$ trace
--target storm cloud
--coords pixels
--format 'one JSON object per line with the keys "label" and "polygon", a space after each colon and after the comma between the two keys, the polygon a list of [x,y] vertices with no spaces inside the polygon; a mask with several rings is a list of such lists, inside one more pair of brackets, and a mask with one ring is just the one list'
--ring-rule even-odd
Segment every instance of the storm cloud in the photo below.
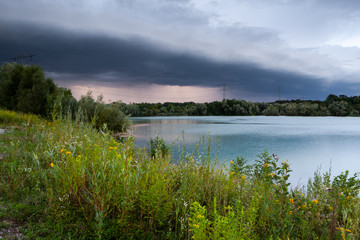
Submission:
{"label": "storm cloud", "polygon": [[[36,54],[32,62],[41,65],[50,77],[64,85],[89,82],[117,87],[122,86],[133,87],[153,84],[167,86],[188,86],[217,88],[224,84],[231,89],[230,97],[260,100],[277,99],[280,92],[283,99],[294,99],[304,97],[308,99],[322,99],[331,93],[338,94],[357,95],[360,87],[359,76],[360,51],[357,46],[325,45],[314,44],[309,46],[291,47],[281,35],[282,30],[261,26],[252,26],[233,22],[221,23],[225,9],[216,13],[209,6],[201,5],[201,1],[150,1],[154,5],[140,1],[107,1],[111,7],[96,1],[69,3],[37,1],[26,11],[22,7],[30,5],[28,1],[23,0],[16,3],[10,1],[1,3],[0,32],[0,62],[9,61],[23,50],[28,54]],[[262,12],[270,6],[294,7],[295,1],[288,1],[287,6],[281,1],[268,2],[256,1]],[[339,7],[335,1],[331,1],[327,4],[317,0],[316,4],[322,4],[330,9],[341,8],[345,11],[354,11],[354,5],[345,4]],[[13,16],[14,11],[25,14]],[[229,5],[237,3],[229,0]],[[214,6],[221,3],[213,1]]]}

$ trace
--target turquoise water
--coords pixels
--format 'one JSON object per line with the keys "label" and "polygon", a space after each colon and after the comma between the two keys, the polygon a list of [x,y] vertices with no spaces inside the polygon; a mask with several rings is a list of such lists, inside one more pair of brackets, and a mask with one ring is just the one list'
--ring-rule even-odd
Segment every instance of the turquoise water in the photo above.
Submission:
{"label": "turquoise water", "polygon": [[229,117],[217,116],[215,117],[160,117],[132,118],[133,124],[139,124],[134,129],[136,143],[141,146],[145,146],[150,137],[161,136],[168,144],[173,144],[175,149],[183,145],[183,137],[187,151],[192,151],[202,137],[210,136],[212,140],[211,151],[212,158],[218,157],[219,161],[227,164],[236,157],[243,156],[251,163],[256,159],[258,155],[266,150],[271,154],[277,154],[282,161],[288,159],[292,170],[291,177],[292,184],[304,184],[319,167],[323,173],[331,167],[334,176],[349,169],[351,173],[360,172],[360,118],[344,117],[273,117],[261,116]]}

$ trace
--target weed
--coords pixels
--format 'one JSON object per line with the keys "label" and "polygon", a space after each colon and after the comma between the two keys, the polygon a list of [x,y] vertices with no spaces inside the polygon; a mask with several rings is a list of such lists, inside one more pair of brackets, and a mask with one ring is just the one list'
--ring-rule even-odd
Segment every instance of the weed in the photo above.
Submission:
{"label": "weed", "polygon": [[[275,155],[271,155],[267,152],[260,154],[254,164],[248,164],[244,158],[238,158],[227,165],[222,165],[209,158],[210,140],[201,148],[200,142],[193,154],[182,154],[179,160],[173,162],[170,150],[162,139],[158,138],[149,143],[149,150],[137,148],[131,136],[118,140],[114,139],[106,129],[97,130],[79,119],[55,119],[51,123],[29,115],[24,115],[0,110],[1,122],[5,122],[9,130],[0,137],[1,144],[0,171],[0,221],[11,219],[22,226],[21,231],[29,238],[119,239],[319,239],[360,239],[360,198],[359,200],[360,181],[357,175],[350,177],[347,171],[331,180],[330,171],[321,175],[318,171],[305,187],[291,189],[288,181],[291,171],[288,161],[282,161]],[[8,127],[11,122],[15,127]]]}

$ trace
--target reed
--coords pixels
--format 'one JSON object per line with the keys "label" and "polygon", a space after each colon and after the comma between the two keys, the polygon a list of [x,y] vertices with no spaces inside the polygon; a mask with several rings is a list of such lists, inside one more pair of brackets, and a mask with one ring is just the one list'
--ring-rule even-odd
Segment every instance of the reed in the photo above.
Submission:
{"label": "reed", "polygon": [[[12,129],[1,135],[0,160],[0,207],[5,210],[0,215],[0,219],[12,218],[23,226],[22,231],[30,238],[61,239],[65,238],[88,239],[303,239],[360,239],[359,225],[360,213],[359,197],[360,181],[357,175],[351,177],[347,172],[332,178],[330,172],[322,174],[317,172],[307,185],[300,188],[291,189],[288,182],[291,171],[289,163],[265,152],[258,157],[254,164],[248,164],[245,159],[239,158],[226,164],[221,164],[209,157],[210,141],[204,138],[194,153],[183,153],[181,158],[175,163],[161,140],[152,141],[153,150],[136,147],[131,136],[120,140],[114,139],[106,129],[96,130],[89,124],[82,121],[63,118],[50,122],[31,116],[0,110],[0,120],[8,126],[14,124],[21,127],[21,134]],[[161,146],[154,146],[157,141]]]}

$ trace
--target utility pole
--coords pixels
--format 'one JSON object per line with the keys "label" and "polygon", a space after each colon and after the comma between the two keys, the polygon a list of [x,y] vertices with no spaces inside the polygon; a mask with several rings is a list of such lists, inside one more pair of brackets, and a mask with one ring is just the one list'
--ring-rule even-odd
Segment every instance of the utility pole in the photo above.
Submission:
{"label": "utility pole", "polygon": [[21,54],[22,55],[20,55],[16,57],[11,58],[13,59],[16,63],[17,59],[21,59],[21,63],[22,65],[24,64],[24,60],[27,58],[30,58],[30,61],[32,61],[32,57],[36,55],[33,54],[27,55],[26,56],[23,50]]}
{"label": "utility pole", "polygon": [[224,101],[226,98],[226,93],[230,91],[230,90],[225,83],[220,87],[219,91],[222,92],[223,98]]}

